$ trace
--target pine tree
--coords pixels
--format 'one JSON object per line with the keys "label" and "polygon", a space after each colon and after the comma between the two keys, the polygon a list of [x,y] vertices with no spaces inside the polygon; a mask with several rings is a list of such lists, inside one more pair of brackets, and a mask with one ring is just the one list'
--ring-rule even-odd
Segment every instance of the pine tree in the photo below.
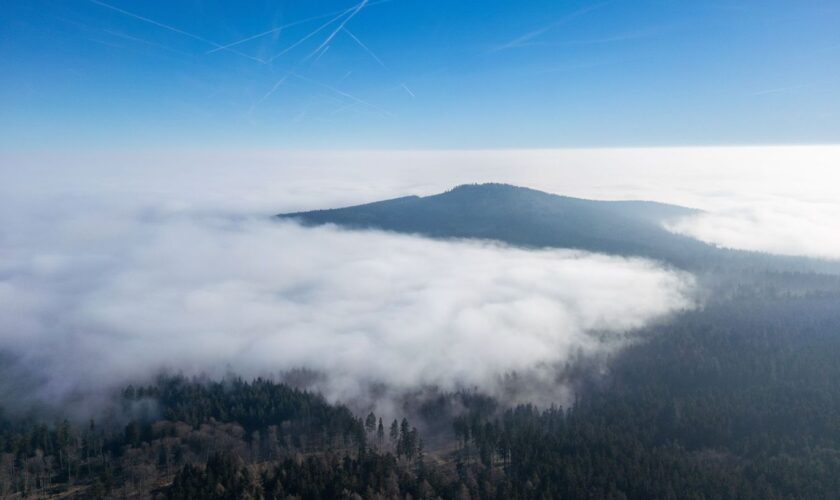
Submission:
{"label": "pine tree", "polygon": [[399,436],[399,425],[397,420],[395,419],[390,426],[390,430],[389,434],[392,446],[396,447],[398,442]]}
{"label": "pine tree", "polygon": [[383,422],[381,417],[380,417],[378,422],[377,433],[377,437],[378,445],[381,447],[384,443],[384,438],[385,434]]}
{"label": "pine tree", "polygon": [[377,422],[375,414],[371,411],[366,418],[365,423],[365,428],[368,433],[372,435],[376,429],[376,424]]}

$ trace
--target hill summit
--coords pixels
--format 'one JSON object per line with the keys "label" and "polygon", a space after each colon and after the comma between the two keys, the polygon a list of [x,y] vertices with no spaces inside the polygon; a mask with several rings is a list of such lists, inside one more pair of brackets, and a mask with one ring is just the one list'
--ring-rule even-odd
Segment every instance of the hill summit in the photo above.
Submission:
{"label": "hill summit", "polygon": [[698,210],[679,206],[647,201],[599,201],[556,195],[528,188],[504,184],[491,183],[461,185],[443,193],[424,197],[409,196],[349,207],[284,214],[277,217],[295,219],[306,225],[334,224],[354,229],[376,229],[421,235],[436,238],[469,238],[498,240],[516,246],[566,248],[586,250],[628,256],[640,256],[665,260],[681,267],[701,254],[712,252],[714,248],[691,238],[669,232],[663,227],[666,221],[698,214]]}

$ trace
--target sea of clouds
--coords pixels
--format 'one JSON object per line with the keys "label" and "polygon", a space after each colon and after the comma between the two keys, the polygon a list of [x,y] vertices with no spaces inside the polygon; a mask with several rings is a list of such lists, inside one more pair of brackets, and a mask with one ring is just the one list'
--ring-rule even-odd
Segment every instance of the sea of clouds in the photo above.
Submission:
{"label": "sea of clouds", "polygon": [[840,146],[802,146],[618,148],[543,150],[411,151],[190,151],[0,154],[0,194],[67,193],[132,198],[139,194],[157,206],[248,213],[291,211],[347,205],[412,194],[433,194],[462,183],[505,182],[561,194],[597,199],[646,199],[700,208],[706,213],[673,225],[671,229],[721,246],[840,260],[840,198],[837,194],[840,183]]}
{"label": "sea of clouds", "polygon": [[671,229],[725,246],[840,259],[839,205],[832,193],[840,147],[809,148],[718,148],[534,151],[199,153],[113,154],[4,157],[0,174],[0,372],[0,398],[6,406],[61,405],[165,370],[219,377],[231,372],[253,377],[304,368],[324,374],[317,388],[333,400],[348,400],[379,384],[406,391],[422,387],[498,389],[500,378],[514,372],[550,376],[551,369],[569,360],[612,353],[627,344],[634,329],[694,305],[694,278],[654,262],[563,250],[523,250],[477,241],[439,241],[373,231],[347,231],[332,227],[309,228],[270,219],[273,213],[352,204],[408,194],[432,194],[464,182],[508,182],[563,194],[600,199],[651,199],[702,208],[707,213],[676,223]]}
{"label": "sea of clouds", "polygon": [[[220,377],[230,372],[247,376],[272,375],[302,367],[324,375],[317,388],[333,400],[355,399],[377,384],[399,391],[431,386],[446,390],[474,387],[493,392],[501,375],[545,370],[572,357],[610,353],[628,341],[623,335],[657,317],[691,306],[692,277],[664,269],[652,262],[561,250],[529,251],[482,242],[448,242],[370,231],[345,231],[333,227],[305,228],[292,222],[179,214],[86,209],[61,210],[5,241],[0,268],[0,351],[10,354],[18,371],[7,371],[1,390],[18,402],[59,404],[167,371]],[[28,376],[38,379],[22,392],[10,377]]]}

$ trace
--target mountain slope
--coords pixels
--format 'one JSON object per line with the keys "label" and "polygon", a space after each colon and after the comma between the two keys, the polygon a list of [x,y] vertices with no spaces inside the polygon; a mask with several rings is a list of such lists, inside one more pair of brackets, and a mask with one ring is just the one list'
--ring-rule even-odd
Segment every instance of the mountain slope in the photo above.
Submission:
{"label": "mountain slope", "polygon": [[283,214],[276,217],[296,220],[305,225],[334,224],[353,229],[376,229],[415,234],[436,238],[464,238],[491,239],[518,246],[540,248],[544,247],[577,249],[618,255],[653,258],[683,269],[694,271],[710,271],[724,277],[737,272],[743,280],[746,273],[760,275],[760,280],[767,280],[767,273],[783,273],[784,283],[796,282],[792,273],[817,273],[840,276],[840,262],[720,248],[689,237],[673,233],[663,228],[666,221],[701,213],[695,209],[649,201],[596,201],[562,196],[505,184],[461,185],[447,192],[426,197],[410,196],[343,208]]}
{"label": "mountain slope", "polygon": [[658,258],[682,267],[692,260],[713,252],[714,248],[691,238],[674,234],[664,229],[662,225],[667,220],[696,214],[697,210],[677,206],[645,201],[595,201],[555,195],[531,189],[501,184],[462,185],[442,194],[423,197],[411,196],[344,208],[285,214],[278,217],[293,218],[310,225],[331,223],[353,228],[373,228],[440,238],[470,238],[493,239],[520,246],[573,248],[622,255]]}

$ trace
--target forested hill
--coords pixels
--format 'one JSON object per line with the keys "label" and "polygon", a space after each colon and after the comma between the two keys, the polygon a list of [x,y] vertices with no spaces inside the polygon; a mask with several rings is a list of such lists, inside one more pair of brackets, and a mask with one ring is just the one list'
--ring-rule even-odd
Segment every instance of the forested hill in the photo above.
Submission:
{"label": "forested hill", "polygon": [[460,185],[444,193],[424,197],[410,196],[350,207],[279,215],[297,219],[306,224],[332,223],[354,228],[374,228],[441,238],[450,237],[492,239],[526,247],[556,247],[580,249],[622,255],[653,257],[683,265],[687,256],[707,254],[714,251],[712,247],[693,239],[669,232],[661,225],[668,220],[691,215],[699,211],[690,208],[645,201],[596,201],[556,195],[527,188],[501,184]]}
{"label": "forested hill", "polygon": [[411,196],[342,208],[283,214],[277,217],[297,220],[306,225],[334,224],[355,229],[376,229],[415,234],[436,238],[471,238],[496,240],[517,246],[541,248],[545,247],[577,249],[618,255],[652,258],[692,271],[729,269],[738,271],[753,270],[780,272],[798,271],[840,274],[840,264],[811,259],[778,256],[719,248],[689,237],[670,232],[663,226],[667,221],[699,214],[697,209],[648,201],[598,201],[561,196],[527,188],[503,184],[475,184],[459,186],[441,194],[422,197]]}

